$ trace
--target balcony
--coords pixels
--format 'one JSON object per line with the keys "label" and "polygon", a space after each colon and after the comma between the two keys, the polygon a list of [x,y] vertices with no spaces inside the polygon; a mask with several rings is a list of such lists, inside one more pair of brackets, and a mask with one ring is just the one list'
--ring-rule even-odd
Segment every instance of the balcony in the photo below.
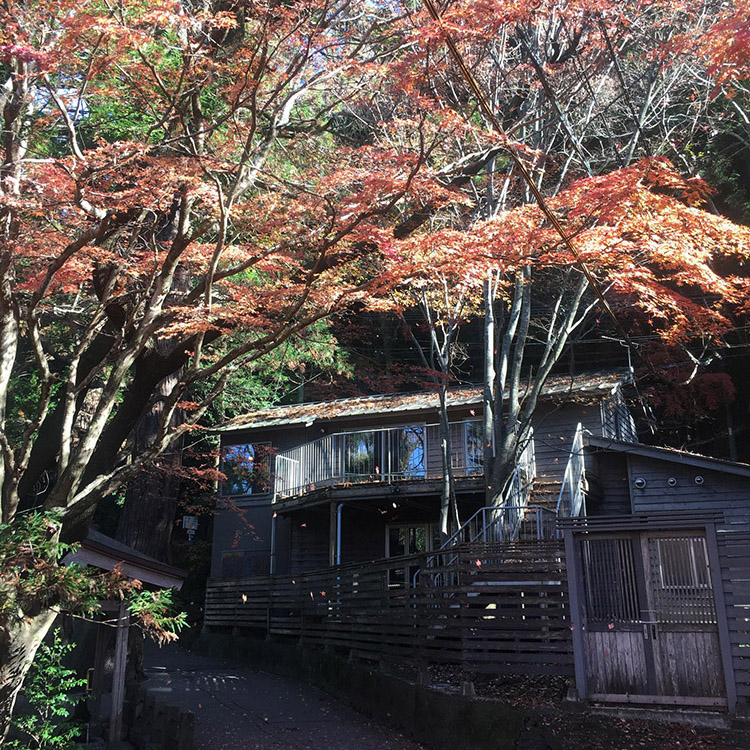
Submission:
{"label": "balcony", "polygon": [[[275,499],[282,499],[311,492],[319,488],[346,485],[380,483],[388,484],[411,480],[440,479],[443,473],[438,425],[417,424],[395,427],[336,433],[276,454],[275,459]],[[479,420],[451,423],[451,464],[456,477],[480,476],[483,470],[482,425]]]}

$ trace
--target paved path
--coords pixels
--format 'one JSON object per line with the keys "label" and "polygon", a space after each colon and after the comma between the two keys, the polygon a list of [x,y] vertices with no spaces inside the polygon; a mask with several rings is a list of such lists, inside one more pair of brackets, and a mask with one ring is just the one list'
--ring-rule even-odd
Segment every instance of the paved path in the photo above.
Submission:
{"label": "paved path", "polygon": [[196,719],[196,750],[418,750],[423,747],[411,741],[395,730],[371,721],[363,715],[339,703],[320,690],[296,679],[279,676],[186,652],[176,645],[159,649],[147,647],[144,657],[149,689],[164,696],[166,702],[194,712]]}

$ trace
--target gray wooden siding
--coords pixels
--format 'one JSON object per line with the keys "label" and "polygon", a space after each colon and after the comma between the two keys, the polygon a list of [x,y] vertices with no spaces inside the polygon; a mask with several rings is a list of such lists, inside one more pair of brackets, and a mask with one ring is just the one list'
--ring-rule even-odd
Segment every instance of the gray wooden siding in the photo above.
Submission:
{"label": "gray wooden siding", "polygon": [[[725,522],[717,525],[717,540],[727,619],[730,634],[732,666],[734,670],[739,702],[750,704],[750,479],[721,472],[665,461],[631,455],[629,459],[629,483],[634,513],[698,509],[702,511],[724,512]],[[634,481],[639,476],[647,481],[644,489],[635,488]],[[696,475],[703,478],[702,484],[695,484]],[[677,481],[670,487],[670,477]]]}
{"label": "gray wooden siding", "polygon": [[540,481],[561,482],[564,474],[576,427],[578,423],[595,435],[602,435],[601,407],[599,403],[589,404],[568,403],[555,408],[546,405],[540,406],[533,420],[537,475]]}
{"label": "gray wooden siding", "polygon": [[586,456],[586,476],[589,486],[589,491],[587,495],[587,514],[598,516],[616,516],[627,515],[632,512],[631,505],[627,461],[626,455],[619,453],[607,453],[603,452]]}
{"label": "gray wooden siding", "polygon": [[378,559],[385,556],[385,527],[380,512],[375,508],[364,510],[344,505],[341,518],[342,538],[342,560],[344,564]]}
{"label": "gray wooden siding", "polygon": [[732,664],[734,671],[738,702],[750,705],[750,533],[746,532],[717,533],[719,557],[724,590],[725,606],[730,636]]}
{"label": "gray wooden siding", "polygon": [[329,543],[330,521],[329,509],[326,505],[325,510],[300,511],[291,519],[290,538],[290,569],[295,572],[318,570],[329,566],[330,542]]}
{"label": "gray wooden siding", "polygon": [[[674,462],[630,455],[629,483],[634,513],[651,512],[661,512],[679,509],[724,512],[727,524],[721,527],[720,531],[750,531],[750,479],[718,471],[711,471]],[[647,485],[642,489],[635,488],[634,481],[639,477],[645,479]],[[695,477],[703,477],[703,482],[697,485]],[[670,478],[676,481],[670,486]]]}
{"label": "gray wooden siding", "polygon": [[442,472],[442,461],[439,436],[439,429],[437,425],[428,426],[427,433],[427,460],[426,464],[427,476],[439,476]]}

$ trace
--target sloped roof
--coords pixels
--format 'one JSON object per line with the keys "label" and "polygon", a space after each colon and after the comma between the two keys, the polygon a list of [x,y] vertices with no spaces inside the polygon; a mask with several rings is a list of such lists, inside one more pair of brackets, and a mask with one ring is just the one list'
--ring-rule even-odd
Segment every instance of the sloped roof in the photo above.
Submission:
{"label": "sloped roof", "polygon": [[704,469],[729,473],[750,478],[750,464],[741,463],[702,455],[667,447],[659,447],[636,443],[623,442],[600,436],[584,435],[584,444],[604,450],[620,452],[693,466]]}
{"label": "sloped roof", "polygon": [[[272,407],[248,413],[235,418],[219,428],[219,432],[232,432],[247,429],[254,429],[296,424],[311,424],[318,420],[329,420],[360,416],[372,413],[402,413],[438,408],[439,400],[437,392],[423,392],[356,397],[323,402],[313,402]],[[589,373],[573,377],[567,376],[555,376],[548,379],[542,392],[542,399],[596,399],[610,393],[618,386],[632,380],[629,370],[623,368],[604,372]],[[481,406],[483,389],[477,386],[452,389],[448,397],[448,407]]]}
{"label": "sloped roof", "polygon": [[86,537],[77,549],[67,554],[63,560],[63,564],[75,563],[91,566],[110,571],[117,567],[128,578],[139,580],[143,583],[165,588],[173,588],[180,589],[186,576],[185,572],[170,565],[161,562],[93,529],[89,529]]}

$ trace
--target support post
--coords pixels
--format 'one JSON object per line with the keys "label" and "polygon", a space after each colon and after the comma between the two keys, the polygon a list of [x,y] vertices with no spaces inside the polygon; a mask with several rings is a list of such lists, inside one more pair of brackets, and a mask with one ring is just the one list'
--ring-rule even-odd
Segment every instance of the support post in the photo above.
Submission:
{"label": "support post", "polygon": [[570,606],[570,617],[574,656],[574,664],[576,688],[580,699],[585,700],[588,694],[585,660],[585,642],[583,630],[583,601],[582,582],[583,570],[581,562],[577,554],[577,545],[573,530],[569,528],[564,528],[564,536],[565,554]]}
{"label": "support post", "polygon": [[118,748],[121,741],[123,712],[125,693],[125,681],[127,661],[129,625],[130,617],[124,602],[119,606],[115,647],[112,691],[112,702],[109,727],[109,748]]}
{"label": "support post", "polygon": [[342,528],[342,519],[343,503],[337,503],[336,520],[336,564],[337,566],[341,564]]}

